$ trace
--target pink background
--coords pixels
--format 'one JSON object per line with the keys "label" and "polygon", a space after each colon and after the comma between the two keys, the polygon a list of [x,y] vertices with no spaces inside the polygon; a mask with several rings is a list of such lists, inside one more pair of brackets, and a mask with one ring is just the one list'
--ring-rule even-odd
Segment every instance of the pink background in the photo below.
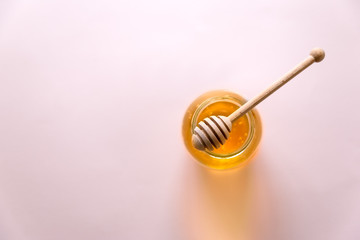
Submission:
{"label": "pink background", "polygon": [[[238,1],[225,0],[141,1],[79,1],[1,0],[0,5],[0,240],[132,240],[136,239],[179,240],[213,240],[264,239],[268,240],[341,239],[360,239],[360,116],[359,112],[360,64],[360,5],[358,0]],[[263,89],[304,58],[314,46],[324,47],[327,54],[324,62],[313,66],[259,106],[264,126],[264,133],[259,156],[243,171],[220,172],[206,170],[192,161],[182,143],[181,126],[184,110],[199,94],[212,89],[229,89],[250,98]]]}

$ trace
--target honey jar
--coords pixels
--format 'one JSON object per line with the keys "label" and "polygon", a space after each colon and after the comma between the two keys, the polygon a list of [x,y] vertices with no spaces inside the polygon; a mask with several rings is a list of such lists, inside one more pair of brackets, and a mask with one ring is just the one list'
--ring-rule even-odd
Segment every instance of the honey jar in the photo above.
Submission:
{"label": "honey jar", "polygon": [[219,115],[228,116],[246,102],[244,98],[237,94],[229,91],[221,90],[208,92],[200,96],[191,103],[186,112],[183,121],[182,132],[185,145],[190,154],[200,163],[205,166],[215,169],[228,169],[245,166],[255,155],[261,139],[262,131],[261,119],[257,110],[253,109],[243,116],[233,122],[232,130],[228,139],[221,147],[212,151],[207,150],[203,151],[197,150],[192,144],[192,135],[197,124],[205,118],[214,115]]}

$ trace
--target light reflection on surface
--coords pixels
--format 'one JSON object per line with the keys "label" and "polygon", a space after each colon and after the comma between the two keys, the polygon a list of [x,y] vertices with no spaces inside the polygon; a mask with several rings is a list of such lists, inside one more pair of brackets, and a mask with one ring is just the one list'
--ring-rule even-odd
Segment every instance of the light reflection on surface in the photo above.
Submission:
{"label": "light reflection on surface", "polygon": [[[266,175],[260,167],[262,165],[252,163],[242,169],[237,169],[225,171],[212,170],[199,165],[193,162],[193,160],[185,159],[188,163],[185,170],[184,195],[184,205],[182,211],[183,222],[185,229],[185,238],[191,240],[225,240],[258,239],[265,239],[276,232],[274,228],[276,224],[273,206],[266,180]],[[259,157],[256,157],[255,161],[260,161]]]}

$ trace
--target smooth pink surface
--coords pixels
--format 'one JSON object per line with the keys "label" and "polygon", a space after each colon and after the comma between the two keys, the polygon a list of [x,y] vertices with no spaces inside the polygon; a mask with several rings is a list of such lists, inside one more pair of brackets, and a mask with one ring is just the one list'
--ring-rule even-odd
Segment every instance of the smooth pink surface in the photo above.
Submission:
{"label": "smooth pink surface", "polygon": [[[189,1],[59,1],[13,1],[1,0],[0,8],[0,240],[78,240],[191,239],[197,240],[270,239],[279,240],[328,239],[360,239],[360,127],[359,101],[360,76],[360,4],[356,0],[338,1]],[[183,145],[181,134],[182,117],[188,104],[205,91],[222,88],[236,91],[248,99],[262,90],[305,57],[314,46],[324,47],[327,55],[323,63],[316,64],[259,106],[264,125],[262,145],[257,159],[241,172],[212,172],[198,166],[190,158]]]}

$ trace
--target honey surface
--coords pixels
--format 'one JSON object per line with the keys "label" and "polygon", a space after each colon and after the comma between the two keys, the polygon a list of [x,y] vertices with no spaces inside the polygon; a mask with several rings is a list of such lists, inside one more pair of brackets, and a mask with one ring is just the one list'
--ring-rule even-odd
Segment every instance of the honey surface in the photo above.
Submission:
{"label": "honey surface", "polygon": [[[232,153],[236,151],[242,147],[246,141],[249,131],[249,123],[247,117],[243,116],[232,123],[232,129],[229,137],[225,144],[219,148],[211,151],[218,154],[227,154]],[[212,115],[220,115],[227,116],[240,107],[235,104],[230,102],[215,102],[206,107],[199,115],[198,122],[202,121],[203,119]]]}

